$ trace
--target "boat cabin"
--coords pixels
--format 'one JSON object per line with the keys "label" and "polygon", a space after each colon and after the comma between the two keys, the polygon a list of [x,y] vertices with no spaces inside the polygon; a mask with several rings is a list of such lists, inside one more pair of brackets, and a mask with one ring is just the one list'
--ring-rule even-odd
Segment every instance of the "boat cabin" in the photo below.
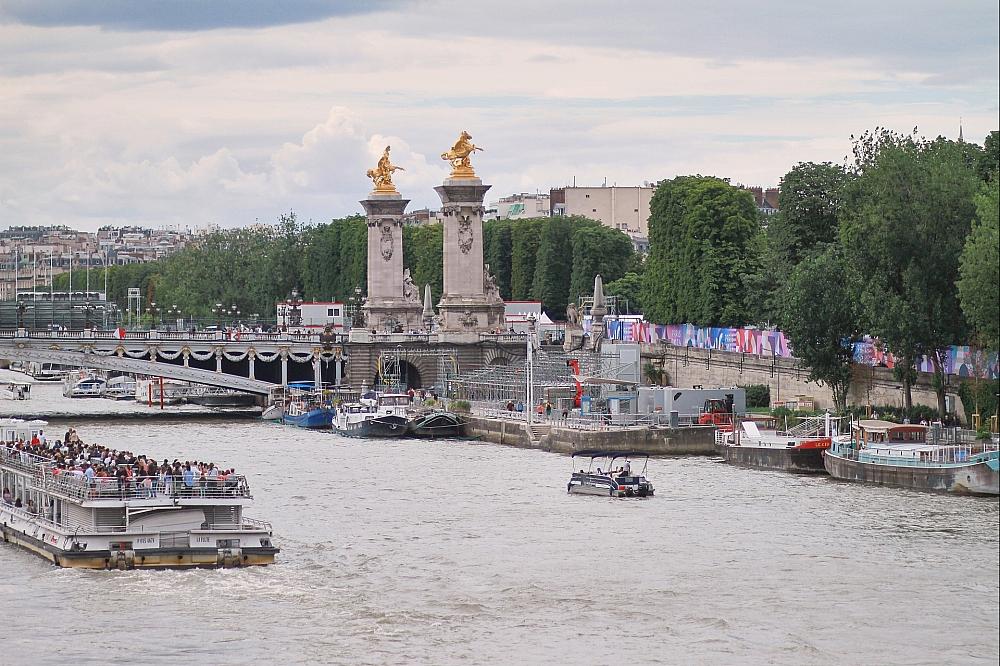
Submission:
{"label": "boat cabin", "polygon": [[860,420],[852,425],[852,439],[856,448],[868,448],[896,444],[922,444],[926,442],[928,426],[909,424],[900,424],[882,420]]}

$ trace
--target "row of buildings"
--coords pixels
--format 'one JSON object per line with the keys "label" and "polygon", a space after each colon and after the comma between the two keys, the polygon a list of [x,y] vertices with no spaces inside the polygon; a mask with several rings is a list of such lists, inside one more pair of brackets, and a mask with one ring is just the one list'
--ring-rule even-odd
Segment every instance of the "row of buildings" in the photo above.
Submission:
{"label": "row of buildings", "polygon": [[13,226],[0,231],[0,300],[10,300],[19,291],[33,291],[36,286],[50,283],[52,278],[72,269],[99,268],[152,261],[166,256],[186,246],[194,236],[193,231],[174,228],[152,229],[132,226],[124,227],[103,227],[95,233],[73,230],[63,226]]}
{"label": "row of buildings", "polygon": [[[583,216],[599,221],[604,225],[621,231],[630,237],[637,251],[648,252],[648,220],[650,213],[650,202],[657,183],[646,182],[641,186],[608,186],[584,187],[572,186],[550,189],[548,193],[522,193],[504,197],[490,204],[485,213],[484,219],[523,219],[558,216]],[[758,209],[763,216],[770,216],[778,210],[778,188],[744,187],[753,195]],[[414,226],[442,221],[438,211],[427,209],[419,209],[406,214],[403,222]]]}

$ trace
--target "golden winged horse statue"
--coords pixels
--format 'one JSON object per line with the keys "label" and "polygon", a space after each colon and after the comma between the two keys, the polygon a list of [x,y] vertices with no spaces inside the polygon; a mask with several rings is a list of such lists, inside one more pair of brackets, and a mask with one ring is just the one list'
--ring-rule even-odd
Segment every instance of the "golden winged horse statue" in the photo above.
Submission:
{"label": "golden winged horse statue", "polygon": [[463,178],[474,178],[475,174],[470,159],[471,154],[476,151],[483,151],[483,149],[474,145],[471,141],[472,137],[467,131],[462,131],[461,135],[452,148],[447,152],[441,154],[441,159],[452,162],[452,177]]}

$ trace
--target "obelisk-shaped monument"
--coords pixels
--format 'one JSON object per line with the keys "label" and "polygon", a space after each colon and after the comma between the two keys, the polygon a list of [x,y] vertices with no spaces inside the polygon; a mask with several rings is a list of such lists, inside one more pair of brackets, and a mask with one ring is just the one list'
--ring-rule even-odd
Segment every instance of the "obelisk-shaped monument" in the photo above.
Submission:
{"label": "obelisk-shaped monument", "polygon": [[367,328],[381,332],[407,331],[421,326],[421,308],[419,291],[403,266],[402,227],[402,215],[409,201],[402,198],[392,181],[392,173],[403,168],[390,163],[388,145],[376,167],[367,171],[367,175],[374,182],[374,189],[367,199],[360,201],[367,215],[368,236],[367,253],[367,298],[363,307]]}
{"label": "obelisk-shaped monument", "polygon": [[441,186],[434,188],[441,198],[444,233],[443,262],[443,292],[439,307],[442,332],[474,332],[496,329],[504,326],[504,305],[495,286],[495,280],[484,265],[482,216],[484,212],[483,199],[490,187],[477,177],[471,164],[470,157],[476,150],[483,150],[471,142],[471,135],[463,131],[453,147],[440,156],[452,164],[452,172]]}

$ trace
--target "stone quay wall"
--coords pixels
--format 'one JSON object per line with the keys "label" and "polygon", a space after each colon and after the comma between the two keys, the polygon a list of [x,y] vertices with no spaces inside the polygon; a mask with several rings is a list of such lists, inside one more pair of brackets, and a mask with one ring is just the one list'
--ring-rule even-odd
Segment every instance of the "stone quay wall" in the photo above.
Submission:
{"label": "stone quay wall", "polygon": [[[762,357],[749,354],[692,348],[641,344],[642,363],[652,362],[666,373],[669,385],[685,388],[700,384],[706,387],[763,384],[770,387],[771,402],[786,401],[801,395],[814,398],[818,409],[833,409],[833,396],[828,386],[809,381],[809,368],[797,359]],[[894,378],[892,369],[855,365],[847,403],[857,405],[902,405],[902,384]],[[932,386],[932,374],[918,372],[918,378],[912,389],[913,404],[937,407],[937,399]],[[957,382],[954,377],[946,395],[951,395],[956,412],[961,416],[965,414],[957,392]]]}
{"label": "stone quay wall", "polygon": [[484,441],[523,448],[531,448],[560,453],[568,453],[590,449],[617,450],[621,451],[636,450],[658,456],[677,455],[714,455],[715,426],[696,426],[676,428],[657,427],[614,429],[595,431],[561,427],[557,424],[551,424],[547,433],[534,440],[529,436],[526,425],[523,421],[490,418],[479,416],[468,416],[467,433]]}

